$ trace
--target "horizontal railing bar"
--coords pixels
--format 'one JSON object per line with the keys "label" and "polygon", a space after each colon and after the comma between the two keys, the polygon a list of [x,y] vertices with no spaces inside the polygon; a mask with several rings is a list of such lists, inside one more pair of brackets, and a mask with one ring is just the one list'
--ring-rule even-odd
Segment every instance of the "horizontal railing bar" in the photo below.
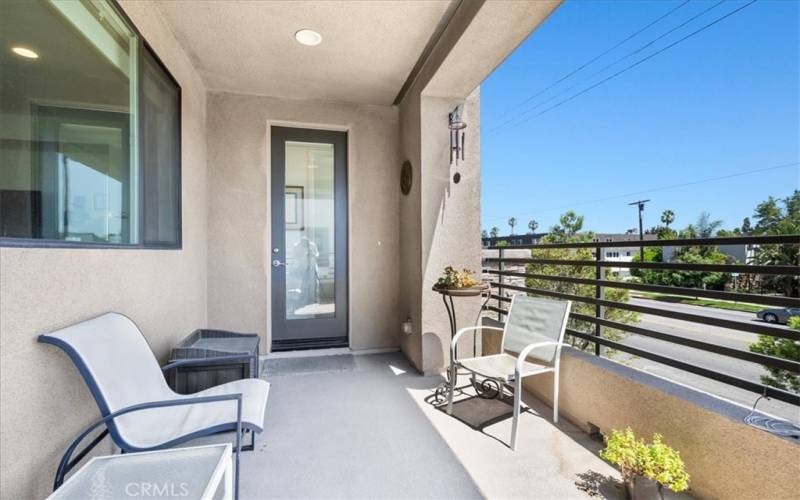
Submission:
{"label": "horizontal railing bar", "polygon": [[511,302],[511,298],[509,297],[493,294],[489,296],[491,299],[498,300],[506,302]]}
{"label": "horizontal railing bar", "polygon": [[507,314],[508,312],[507,310],[493,306],[486,305],[485,307],[484,305],[484,309],[489,310],[495,312],[499,314]]}
{"label": "horizontal railing bar", "polygon": [[[771,367],[800,373],[800,363],[784,359],[718,345],[677,336],[640,327],[573,312],[569,315],[573,319],[601,325],[677,344],[683,345],[701,350],[739,359]],[[502,314],[508,314],[508,310],[488,305],[487,309]]]}
{"label": "horizontal railing bar", "polygon": [[[501,286],[506,289],[547,296],[625,310],[707,325],[760,334],[800,341],[800,332],[764,324],[749,323],[670,310],[637,305],[582,296],[566,293],[514,285],[505,283]],[[497,287],[498,283],[490,282],[490,286]]]}
{"label": "horizontal railing bar", "polygon": [[558,265],[584,267],[606,267],[629,268],[656,269],[687,271],[757,274],[788,275],[797,275],[800,271],[800,266],[780,265],[715,264],[693,264],[669,262],[634,262],[586,260],[543,259],[531,258],[499,258],[492,257],[483,259],[484,262],[496,262],[524,264]]}
{"label": "horizontal railing bar", "polygon": [[591,342],[595,342],[608,347],[631,354],[689,372],[759,394],[795,405],[800,406],[800,394],[795,394],[773,387],[760,384],[677,360],[610,340],[570,329],[566,329],[568,334]]}
{"label": "horizontal railing bar", "polygon": [[762,244],[787,244],[800,245],[800,233],[791,235],[754,236],[738,237],[699,238],[683,239],[661,239],[655,240],[603,241],[564,243],[530,244],[484,247],[484,249],[492,250],[527,249],[599,248],[640,247],[690,246],[703,246],[734,245],[741,244],[745,245]]}
{"label": "horizontal railing bar", "polygon": [[483,269],[484,273],[506,276],[510,276],[561,282],[599,286],[667,294],[716,299],[737,302],[745,302],[766,305],[793,307],[800,307],[800,298],[796,298],[780,296],[763,295],[680,287],[647,284],[623,281],[597,280],[590,278],[581,278],[565,276],[558,276],[489,269]]}
{"label": "horizontal railing bar", "polygon": [[771,367],[800,373],[800,362],[765,355],[682,337],[632,325],[578,313],[571,313],[570,317],[576,320],[583,321],[625,331],[631,333],[685,346],[712,353],[743,360]]}

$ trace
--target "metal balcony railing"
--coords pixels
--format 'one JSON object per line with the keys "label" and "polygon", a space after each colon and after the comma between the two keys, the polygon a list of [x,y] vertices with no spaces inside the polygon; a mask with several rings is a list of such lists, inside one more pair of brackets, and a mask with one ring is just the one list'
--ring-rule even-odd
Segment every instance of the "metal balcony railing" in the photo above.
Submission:
{"label": "metal balcony railing", "polygon": [[[657,362],[772,398],[800,406],[800,395],[785,390],[710,369],[676,358],[630,346],[604,337],[603,328],[610,328],[765,366],[800,373],[800,362],[721,345],[710,339],[701,340],[607,319],[604,309],[611,308],[756,334],[778,337],[800,342],[800,331],[758,321],[740,321],[713,316],[607,300],[604,291],[609,288],[750,303],[770,307],[800,307],[800,299],[793,297],[658,285],[609,278],[604,271],[609,268],[634,269],[659,269],[664,270],[799,276],[799,265],[695,264],[672,262],[629,262],[604,260],[604,248],[713,246],[728,245],[800,245],[800,235],[782,236],[730,237],[719,238],[630,241],[602,241],[489,247],[484,250],[496,250],[499,256],[483,258],[483,275],[491,275],[492,299],[486,309],[496,312],[501,322],[512,298],[506,292],[517,292],[569,300],[594,306],[594,315],[572,312],[571,319],[594,326],[589,332],[576,329],[574,320],[566,333],[594,344],[595,355],[601,355],[603,346]],[[533,288],[507,282],[514,277],[548,282],[588,285],[593,294],[576,294],[539,287]],[[547,259],[535,257],[536,252],[549,249],[592,249],[594,260]],[[571,267],[594,268],[594,278],[587,277],[591,272],[578,277],[532,273],[530,264]],[[531,257],[507,257],[508,251],[519,249],[531,249]],[[509,266],[515,264],[518,270],[508,270]]]}

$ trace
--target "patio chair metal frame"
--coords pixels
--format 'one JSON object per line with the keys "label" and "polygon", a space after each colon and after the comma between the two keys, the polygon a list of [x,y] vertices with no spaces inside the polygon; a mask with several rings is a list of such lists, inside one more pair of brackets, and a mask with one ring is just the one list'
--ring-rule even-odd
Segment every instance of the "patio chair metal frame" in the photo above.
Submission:
{"label": "patio chair metal frame", "polygon": [[[559,380],[561,349],[565,345],[563,341],[572,301],[557,301],[533,298],[523,295],[517,295],[512,298],[507,320],[503,328],[488,326],[477,326],[461,328],[452,339],[450,346],[451,363],[449,368],[450,380],[448,395],[447,413],[452,415],[454,393],[459,369],[463,368],[472,374],[473,384],[476,376],[482,377],[484,382],[491,381],[498,385],[498,396],[502,400],[505,388],[509,388],[514,394],[513,419],[510,446],[512,450],[516,449],[519,416],[522,405],[522,382],[525,377],[549,373],[553,373],[554,380],[553,395],[553,422],[558,423]],[[478,360],[505,355],[506,339],[514,308],[518,300],[523,300],[544,305],[557,303],[564,310],[556,335],[533,331],[534,336],[543,337],[552,337],[554,340],[545,340],[525,344],[516,357],[513,374],[509,373],[503,377],[493,376],[465,365],[457,358],[456,347],[459,339],[464,333],[488,330],[502,332],[500,351],[498,355],[483,356],[469,359]],[[554,347],[554,352],[549,366],[539,366],[532,370],[525,370],[529,355],[541,347]]]}
{"label": "patio chair metal frame", "polygon": [[[238,499],[239,481],[239,462],[241,452],[255,450],[255,434],[263,430],[242,421],[242,393],[234,393],[205,396],[184,395],[180,398],[157,401],[150,401],[121,408],[113,412],[97,384],[86,363],[72,345],[59,338],[45,334],[38,337],[38,342],[57,346],[66,353],[78,370],[88,387],[101,413],[101,418],[90,425],[70,443],[60,461],[54,480],[53,492],[61,486],[67,474],[94,448],[109,434],[122,453],[153,451],[170,448],[197,438],[227,432],[235,432],[235,445],[233,450],[236,462],[234,469],[234,497]],[[143,410],[197,404],[207,404],[224,401],[236,402],[236,421],[204,428],[154,446],[142,447],[135,446],[124,439],[118,429],[114,419],[123,415]],[[162,375],[176,368],[202,363],[240,363],[252,359],[251,355],[233,355],[208,358],[188,359],[178,360],[160,367]],[[73,458],[72,456],[79,444],[93,431],[103,425],[107,427]],[[250,444],[242,445],[242,435],[249,432],[252,436]],[[119,313],[114,313],[126,318],[136,327],[144,342],[149,345],[138,327],[130,318]]]}

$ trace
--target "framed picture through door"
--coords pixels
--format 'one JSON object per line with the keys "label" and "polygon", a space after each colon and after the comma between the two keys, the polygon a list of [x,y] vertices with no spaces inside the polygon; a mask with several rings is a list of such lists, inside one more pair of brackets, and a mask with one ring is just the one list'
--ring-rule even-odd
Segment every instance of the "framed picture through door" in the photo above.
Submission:
{"label": "framed picture through door", "polygon": [[303,230],[303,212],[304,190],[303,186],[285,186],[285,219],[286,229]]}

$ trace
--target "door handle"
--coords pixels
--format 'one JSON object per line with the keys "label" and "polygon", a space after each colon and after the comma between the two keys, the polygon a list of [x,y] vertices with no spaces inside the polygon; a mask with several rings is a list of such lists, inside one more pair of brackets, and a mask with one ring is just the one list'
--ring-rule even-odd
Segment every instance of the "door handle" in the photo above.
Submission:
{"label": "door handle", "polygon": [[276,259],[272,261],[272,266],[277,268],[278,267],[282,266],[286,266],[286,263],[280,261]]}

